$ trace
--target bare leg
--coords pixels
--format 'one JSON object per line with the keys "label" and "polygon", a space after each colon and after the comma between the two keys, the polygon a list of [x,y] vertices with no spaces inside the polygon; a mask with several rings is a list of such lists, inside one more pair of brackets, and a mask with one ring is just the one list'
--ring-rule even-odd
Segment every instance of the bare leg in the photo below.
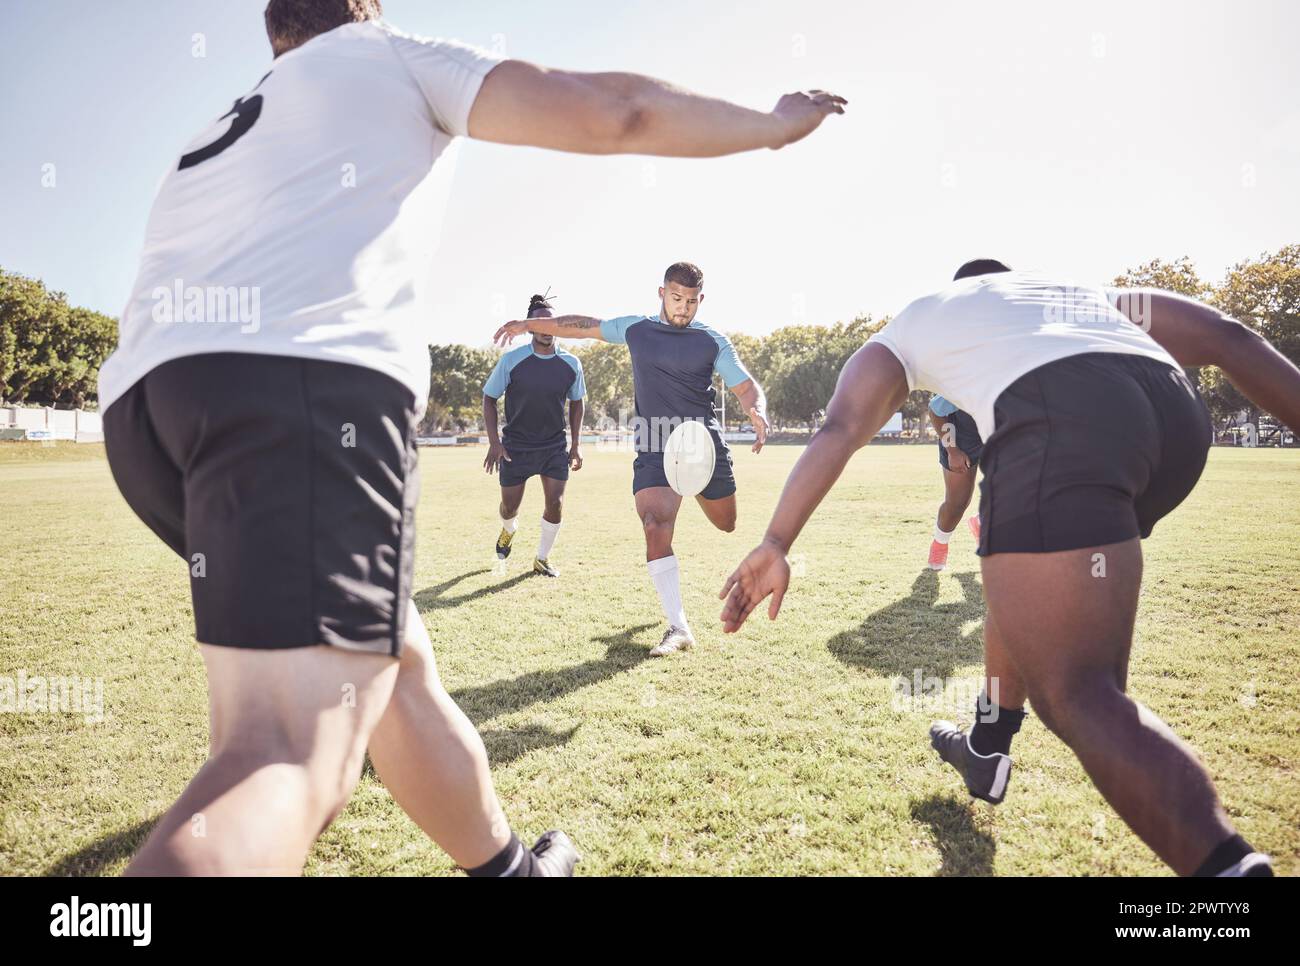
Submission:
{"label": "bare leg", "polygon": [[669,487],[648,487],[635,493],[636,510],[642,522],[646,541],[646,561],[659,559],[673,554],[672,539],[675,527],[675,522],[681,503],[681,497]]}
{"label": "bare leg", "polygon": [[943,469],[945,496],[938,513],[937,524],[942,531],[949,534],[957,528],[972,499],[975,483],[976,470],[973,466],[968,471],[961,473]]}
{"label": "bare leg", "polygon": [[553,524],[559,524],[562,519],[562,506],[567,481],[542,476],[541,480],[545,503],[543,515],[543,519]]}
{"label": "bare leg", "polygon": [[998,632],[990,611],[986,616],[984,627],[985,670],[986,674],[985,694],[1002,708],[1009,710],[1022,709],[1028,697],[1025,685]]}
{"label": "bare leg", "polygon": [[510,831],[493,787],[486,750],[477,731],[441,684],[427,631],[413,602],[409,602],[406,634],[399,673],[387,708],[370,738],[370,758],[377,774],[401,808],[462,867],[471,868],[489,861],[509,843]]}
{"label": "bare leg", "polygon": [[1210,777],[1195,755],[1158,717],[1123,693],[1142,570],[1141,545],[1136,538],[1119,544],[1046,554],[999,554],[982,558],[985,592],[999,638],[1022,675],[1031,704],[1044,723],[1072,749],[1099,790],[1136,834],[1179,874],[1192,874],[1217,846],[1233,834]]}
{"label": "bare leg", "polygon": [[702,496],[697,496],[697,501],[708,519],[716,528],[725,532],[733,532],[735,528],[737,512],[736,494],[732,494],[718,499],[706,499]]}
{"label": "bare leg", "polygon": [[513,519],[518,513],[524,494],[526,483],[522,483],[512,486],[501,486],[501,500],[499,508],[499,513],[502,520]]}
{"label": "bare leg", "polygon": [[128,875],[299,874],[313,841],[343,808],[360,775],[367,740],[380,717],[397,678],[398,662],[387,656],[363,654],[322,646],[269,650],[200,645],[207,670],[210,705],[210,757],[157,825],[126,871]]}

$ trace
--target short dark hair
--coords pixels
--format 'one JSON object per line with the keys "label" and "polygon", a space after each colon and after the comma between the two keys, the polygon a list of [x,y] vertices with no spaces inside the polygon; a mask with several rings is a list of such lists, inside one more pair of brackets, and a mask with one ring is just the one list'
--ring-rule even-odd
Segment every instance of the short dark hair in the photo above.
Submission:
{"label": "short dark hair", "polygon": [[698,288],[703,286],[703,271],[697,266],[688,262],[678,262],[669,266],[664,275],[664,285],[673,282],[689,288]]}
{"label": "short dark hair", "polygon": [[1008,272],[1013,271],[1010,267],[1000,261],[992,259],[976,259],[967,262],[960,267],[953,277],[953,281],[969,277],[986,274]]}
{"label": "short dark hair", "polygon": [[535,311],[541,309],[554,310],[550,300],[551,296],[534,294],[531,298],[526,317],[531,317]]}
{"label": "short dark hair", "polygon": [[269,0],[264,13],[265,24],[274,55],[278,56],[303,44],[314,37],[346,24],[382,18],[381,0]]}

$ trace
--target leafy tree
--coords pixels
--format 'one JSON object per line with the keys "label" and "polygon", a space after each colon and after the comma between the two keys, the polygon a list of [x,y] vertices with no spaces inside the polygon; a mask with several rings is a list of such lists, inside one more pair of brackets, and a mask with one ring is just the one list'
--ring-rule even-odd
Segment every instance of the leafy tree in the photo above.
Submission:
{"label": "leafy tree", "polygon": [[[1291,361],[1300,366],[1300,244],[1287,246],[1272,254],[1264,253],[1258,259],[1243,261],[1232,268],[1214,291],[1210,301],[1220,310],[1255,329]],[[1224,421],[1245,409],[1249,414],[1249,421],[1258,425],[1261,411],[1236,390],[1217,367],[1205,367],[1203,378],[1206,401],[1217,421]]]}
{"label": "leafy tree", "polygon": [[468,426],[477,424],[481,411],[482,388],[500,355],[496,350],[484,348],[475,348],[454,344],[442,346],[430,346],[431,378],[429,403],[420,426],[422,433],[433,429],[456,429],[463,433]]}

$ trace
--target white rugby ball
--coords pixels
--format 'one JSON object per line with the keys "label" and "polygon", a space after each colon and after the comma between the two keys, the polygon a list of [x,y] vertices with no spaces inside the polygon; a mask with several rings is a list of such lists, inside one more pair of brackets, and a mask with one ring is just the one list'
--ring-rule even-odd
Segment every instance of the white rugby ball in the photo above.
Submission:
{"label": "white rugby ball", "polygon": [[689,497],[699,494],[708,484],[712,478],[715,466],[716,453],[713,439],[704,423],[688,419],[674,429],[664,445],[663,459],[664,471],[670,487],[680,495]]}

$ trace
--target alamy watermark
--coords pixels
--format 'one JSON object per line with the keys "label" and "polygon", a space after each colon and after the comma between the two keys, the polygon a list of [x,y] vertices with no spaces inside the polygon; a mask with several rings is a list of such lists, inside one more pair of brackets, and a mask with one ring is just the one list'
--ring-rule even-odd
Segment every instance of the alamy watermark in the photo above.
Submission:
{"label": "alamy watermark", "polygon": [[998,699],[1000,691],[998,678],[988,678],[985,692],[986,678],[982,676],[972,677],[947,677],[926,674],[924,668],[914,668],[911,677],[900,675],[895,679],[891,703],[893,710],[903,712],[920,712],[928,714],[959,714],[975,707],[980,722],[993,723],[998,719],[999,711]]}
{"label": "alamy watermark", "polygon": [[692,459],[701,456],[707,451],[705,447],[714,445],[712,438],[715,432],[720,433],[722,428],[706,417],[645,417],[620,408],[618,420],[602,414],[596,421],[595,432],[601,437],[595,445],[598,451],[625,452],[629,451],[659,453],[664,452],[669,438],[681,425],[691,422],[699,423],[710,430],[708,437],[700,435],[687,435],[684,439],[680,451],[685,458]]}
{"label": "alamy watermark", "polygon": [[1048,288],[1042,303],[1043,320],[1048,324],[1090,325],[1099,323],[1111,317],[1112,310],[1118,310],[1143,331],[1150,331],[1152,318],[1152,294],[1144,290],[1121,291],[1111,290],[1104,301],[1096,298],[1096,289],[1083,287],[1054,286]]}
{"label": "alamy watermark", "polygon": [[84,715],[86,722],[95,724],[104,721],[104,683],[102,678],[84,678],[76,676],[49,676],[29,674],[26,669],[19,669],[15,676],[0,675],[0,713],[30,714],[35,713],[63,713]]}
{"label": "alamy watermark", "polygon": [[153,301],[152,318],[156,323],[163,324],[179,322],[195,324],[239,325],[241,333],[256,333],[260,328],[260,286],[204,286],[186,285],[183,279],[177,278],[170,287],[157,285],[150,294]]}

